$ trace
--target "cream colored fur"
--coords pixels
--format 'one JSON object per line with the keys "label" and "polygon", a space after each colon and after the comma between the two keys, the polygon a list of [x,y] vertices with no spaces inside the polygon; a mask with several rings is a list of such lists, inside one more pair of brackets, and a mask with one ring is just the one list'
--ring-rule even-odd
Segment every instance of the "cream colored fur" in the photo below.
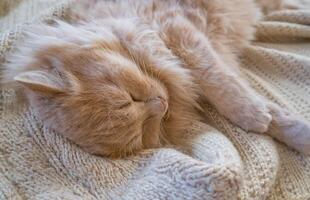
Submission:
{"label": "cream colored fur", "polygon": [[[8,61],[6,77],[8,81],[14,79],[27,89],[26,95],[39,116],[51,127],[92,153],[108,156],[126,155],[143,148],[151,148],[170,143],[179,144],[179,139],[189,131],[192,123],[203,120],[203,111],[198,103],[207,101],[214,105],[220,113],[245,130],[263,133],[269,131],[276,138],[305,153],[309,153],[310,139],[310,123],[291,114],[262,97],[250,87],[246,81],[242,79],[238,71],[238,54],[254,37],[254,25],[261,15],[259,8],[253,1],[241,0],[213,0],[154,1],[150,0],[142,1],[126,0],[109,2],[93,1],[83,1],[67,16],[70,24],[58,20],[54,25],[39,25],[30,30],[25,43]],[[131,111],[116,110],[124,105]],[[112,88],[111,82],[120,89]],[[155,114],[152,110],[162,110]]]}

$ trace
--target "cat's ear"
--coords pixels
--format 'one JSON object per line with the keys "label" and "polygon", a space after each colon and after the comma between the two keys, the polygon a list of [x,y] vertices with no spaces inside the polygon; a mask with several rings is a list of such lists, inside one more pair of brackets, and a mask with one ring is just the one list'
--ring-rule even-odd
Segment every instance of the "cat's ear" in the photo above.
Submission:
{"label": "cat's ear", "polygon": [[37,92],[45,94],[53,94],[62,93],[64,92],[64,88],[61,80],[55,76],[47,72],[43,71],[27,71],[29,72],[24,72],[14,77],[14,80],[29,89],[35,92]]}

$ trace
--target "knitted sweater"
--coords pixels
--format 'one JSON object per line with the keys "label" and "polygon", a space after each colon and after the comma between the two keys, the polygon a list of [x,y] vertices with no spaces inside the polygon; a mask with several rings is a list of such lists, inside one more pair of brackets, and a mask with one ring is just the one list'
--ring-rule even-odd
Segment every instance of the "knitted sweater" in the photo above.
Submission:
{"label": "knitted sweater", "polygon": [[[214,107],[208,106],[206,115],[220,132],[211,131],[191,140],[189,144],[191,148],[191,152],[186,154],[180,149],[164,148],[144,151],[135,156],[124,159],[113,160],[88,154],[60,135],[50,131],[33,115],[32,110],[16,97],[15,91],[0,89],[0,199],[140,199],[206,199],[210,200],[235,199],[305,200],[310,199],[310,158],[294,151],[266,135],[246,132],[235,126],[218,114]],[[257,25],[257,41],[242,54],[242,73],[261,94],[310,120],[310,10],[306,10],[310,3],[306,0],[299,0],[303,10],[273,12]],[[64,16],[70,0],[0,0],[0,75],[2,65],[8,52],[11,51],[27,25],[56,16]]]}

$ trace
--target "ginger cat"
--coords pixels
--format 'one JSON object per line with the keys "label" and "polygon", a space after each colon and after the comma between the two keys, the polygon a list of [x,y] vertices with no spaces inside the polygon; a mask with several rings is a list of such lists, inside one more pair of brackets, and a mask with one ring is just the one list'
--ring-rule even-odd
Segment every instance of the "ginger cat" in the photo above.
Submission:
{"label": "ginger cat", "polygon": [[[89,152],[98,155],[118,157],[128,155],[145,148],[153,148],[175,142],[190,131],[193,123],[202,123],[204,117],[200,102],[210,102],[224,116],[243,129],[259,133],[270,132],[276,138],[305,153],[310,153],[310,124],[299,118],[259,95],[239,76],[237,55],[254,37],[254,26],[261,14],[256,2],[249,0],[132,0],[94,1],[78,1],[68,14],[67,22],[60,20],[51,25],[41,24],[30,28],[23,42],[9,58],[4,78],[6,82],[14,82],[23,88],[30,104],[46,125],[62,134]],[[205,124],[195,134],[205,131],[211,127]]]}

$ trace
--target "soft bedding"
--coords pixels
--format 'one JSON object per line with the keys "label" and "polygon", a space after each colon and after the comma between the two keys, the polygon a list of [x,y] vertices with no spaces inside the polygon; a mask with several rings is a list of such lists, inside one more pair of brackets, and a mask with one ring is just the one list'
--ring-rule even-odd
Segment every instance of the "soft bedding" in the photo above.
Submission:
{"label": "soft bedding", "polygon": [[[209,132],[190,141],[191,153],[186,154],[180,149],[164,148],[144,151],[138,155],[124,159],[112,160],[88,154],[58,134],[46,129],[39,120],[34,117],[32,110],[16,97],[14,90],[0,89],[0,199],[144,199],[232,199],[236,198],[247,200],[253,199],[288,200],[310,200],[310,157],[301,154],[274,140],[269,136],[246,132],[235,126],[218,114],[215,109],[209,106],[207,116],[223,134]],[[257,26],[257,39],[242,55],[242,73],[260,93],[280,104],[310,120],[310,2],[306,0],[298,1],[300,9],[296,10],[274,12],[265,17]],[[0,0],[0,71],[8,52],[12,51],[22,37],[23,30],[30,24],[56,17],[64,17],[71,0]]]}

